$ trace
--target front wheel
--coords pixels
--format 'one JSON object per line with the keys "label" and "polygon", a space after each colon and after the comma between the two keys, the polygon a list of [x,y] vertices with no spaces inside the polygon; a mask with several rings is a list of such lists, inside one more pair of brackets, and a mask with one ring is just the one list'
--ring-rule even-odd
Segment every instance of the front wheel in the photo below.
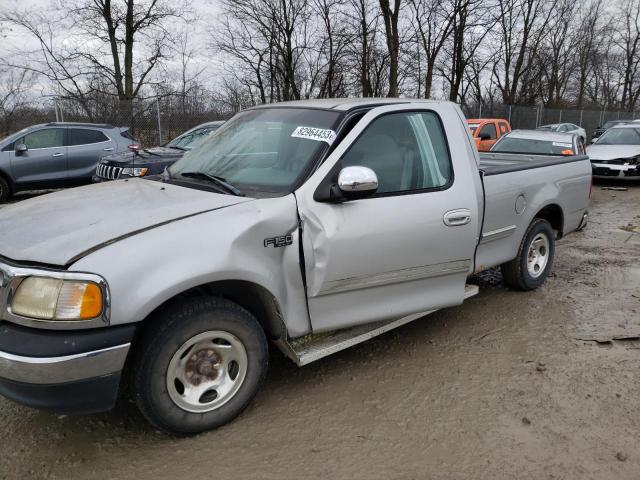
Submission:
{"label": "front wheel", "polygon": [[256,394],[266,374],[268,362],[268,344],[262,328],[250,313],[235,303],[219,298],[197,298],[176,304],[148,321],[153,322],[143,335],[133,363],[131,385],[135,401],[143,414],[154,426],[170,434],[189,435],[212,429],[229,422],[243,411]]}
{"label": "front wheel", "polygon": [[543,219],[534,219],[527,230],[516,257],[512,260],[502,265],[501,268],[504,281],[510,287],[521,290],[532,290],[543,284],[548,276],[553,264],[555,249],[555,239],[554,232],[549,222]]}

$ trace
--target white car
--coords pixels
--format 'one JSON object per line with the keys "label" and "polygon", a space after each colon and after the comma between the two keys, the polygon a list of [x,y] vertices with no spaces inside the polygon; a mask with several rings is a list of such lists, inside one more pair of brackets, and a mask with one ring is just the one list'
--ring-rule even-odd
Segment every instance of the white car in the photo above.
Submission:
{"label": "white car", "polygon": [[586,145],[587,137],[586,131],[585,129],[574,124],[568,123],[560,123],[556,124],[545,125],[538,127],[538,130],[544,130],[562,133],[573,133],[581,137]]}
{"label": "white car", "polygon": [[616,126],[607,130],[591,145],[587,149],[587,153],[590,158],[594,176],[621,177],[640,177],[640,123],[630,123]]}

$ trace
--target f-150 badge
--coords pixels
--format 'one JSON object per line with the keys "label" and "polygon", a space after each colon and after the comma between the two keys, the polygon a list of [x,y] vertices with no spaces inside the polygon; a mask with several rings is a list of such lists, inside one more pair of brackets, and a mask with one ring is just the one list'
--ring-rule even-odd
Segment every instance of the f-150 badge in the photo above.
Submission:
{"label": "f-150 badge", "polygon": [[264,247],[267,247],[271,245],[276,248],[287,246],[292,244],[293,240],[292,235],[288,234],[288,235],[279,236],[265,239],[264,242]]}

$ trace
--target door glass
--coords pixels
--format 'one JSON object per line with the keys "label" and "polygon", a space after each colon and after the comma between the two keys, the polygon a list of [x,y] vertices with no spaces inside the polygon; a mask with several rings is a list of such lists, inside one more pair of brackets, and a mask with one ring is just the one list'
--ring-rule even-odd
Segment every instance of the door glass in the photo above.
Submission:
{"label": "door glass", "polygon": [[30,134],[25,135],[23,143],[30,149],[61,147],[63,146],[63,129],[59,128],[51,128],[49,129],[44,129],[29,133]]}
{"label": "door glass", "polygon": [[500,132],[502,136],[508,132],[508,128],[506,123],[501,123],[499,124],[500,128]]}
{"label": "door glass", "polygon": [[104,142],[110,139],[102,132],[98,130],[86,129],[81,129],[73,128],[69,130],[69,146],[85,145],[90,144]]}
{"label": "door glass", "polygon": [[451,178],[451,164],[445,138],[438,118],[433,112],[401,112],[382,116],[375,120],[356,141],[341,160],[343,168],[347,166],[363,166],[371,168],[377,175],[379,185],[377,193],[402,192],[442,187],[448,184]]}
{"label": "door glass", "polygon": [[479,137],[484,134],[489,134],[491,140],[493,140],[497,138],[497,136],[496,127],[494,123],[486,123],[482,128],[482,129],[478,135],[478,137]]}

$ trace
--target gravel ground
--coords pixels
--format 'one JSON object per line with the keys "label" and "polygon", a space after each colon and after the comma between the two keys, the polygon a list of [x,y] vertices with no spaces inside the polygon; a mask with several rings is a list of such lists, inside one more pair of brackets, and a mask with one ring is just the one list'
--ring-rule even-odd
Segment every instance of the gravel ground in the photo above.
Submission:
{"label": "gravel ground", "polygon": [[640,213],[640,185],[627,182],[628,192],[602,190],[603,183],[594,187],[594,203],[589,228],[559,241],[553,275],[538,291],[522,293],[504,289],[497,271],[473,280],[481,284],[481,293],[460,307],[444,310],[300,370],[273,350],[268,381],[252,406],[237,421],[216,431],[185,439],[170,438],[152,430],[127,400],[110,413],[84,417],[58,416],[30,410],[0,398],[0,479],[56,478],[63,479],[267,478],[280,479],[320,478],[389,479],[636,479],[640,476],[640,387]]}

